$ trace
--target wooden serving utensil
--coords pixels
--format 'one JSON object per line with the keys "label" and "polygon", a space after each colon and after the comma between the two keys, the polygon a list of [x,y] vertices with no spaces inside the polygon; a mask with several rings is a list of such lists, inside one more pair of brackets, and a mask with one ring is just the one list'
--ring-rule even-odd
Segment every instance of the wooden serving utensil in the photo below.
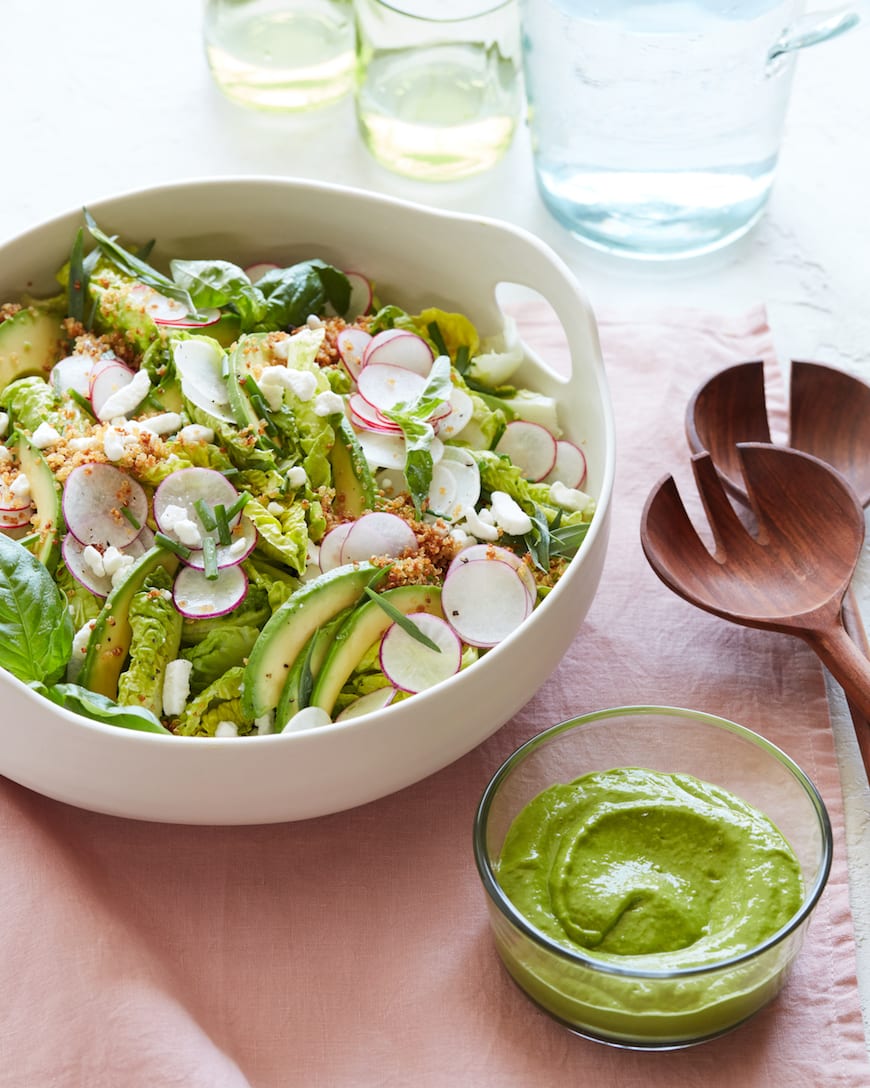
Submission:
{"label": "wooden serving utensil", "polygon": [[739,443],[737,448],[748,501],[757,521],[757,534],[750,534],[730,501],[709,452],[692,456],[693,473],[714,538],[715,550],[710,552],[691,522],[672,476],[666,476],[654,487],[643,508],[640,539],[645,554],[658,577],[677,594],[706,611],[741,625],[793,634],[809,644],[863,715],[870,718],[870,662],[847,634],[842,624],[841,605],[862,549],[865,528],[863,510],[850,484],[824,461],[799,451],[764,443]]}
{"label": "wooden serving utensil", "polygon": [[[809,361],[792,361],[790,385],[788,443],[793,448],[815,455],[835,468],[850,482],[864,508],[870,504],[870,385],[841,370]],[[731,366],[712,376],[695,391],[687,406],[685,425],[689,446],[694,453],[708,450],[728,491],[743,502],[747,502],[737,450],[738,442],[771,442],[766,404],[763,362],[757,361]],[[846,631],[866,656],[870,656],[870,644],[855,592],[849,586],[843,600],[843,620]],[[870,723],[850,701],[850,713],[865,767],[870,778]]]}

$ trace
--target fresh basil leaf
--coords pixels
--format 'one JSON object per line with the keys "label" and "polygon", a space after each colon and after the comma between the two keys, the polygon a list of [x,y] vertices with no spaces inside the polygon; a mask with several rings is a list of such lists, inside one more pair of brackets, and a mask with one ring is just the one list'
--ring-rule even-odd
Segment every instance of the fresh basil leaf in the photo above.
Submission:
{"label": "fresh basil leaf", "polygon": [[0,534],[0,665],[24,682],[41,681],[52,682],[61,676],[71,655],[74,631],[66,600],[44,565],[26,549],[7,536]]}
{"label": "fresh basil leaf", "polygon": [[37,682],[29,685],[36,691],[55,704],[85,717],[108,724],[133,730],[167,734],[171,733],[149,709],[142,707],[122,706],[105,696],[72,683],[57,683],[50,686]]}
{"label": "fresh basil leaf", "polygon": [[251,283],[249,278],[241,268],[230,262],[219,260],[185,260],[175,259],[169,262],[174,282],[188,291],[197,308],[223,307],[231,304],[239,314],[243,331],[248,331],[264,318],[266,311],[266,301],[261,291]]}
{"label": "fresh basil leaf", "polygon": [[109,236],[98,226],[88,210],[84,209],[85,222],[100,251],[125,274],[180,302],[187,307],[189,313],[196,314],[196,308],[188,291],[138,257],[126,250],[113,238]]}
{"label": "fresh basil leaf", "polygon": [[310,314],[324,314],[328,302],[339,313],[347,312],[350,300],[350,285],[343,273],[319,260],[310,260],[282,269],[271,270],[258,280],[257,287],[264,297],[266,306],[264,315],[258,325],[265,330],[302,326]]}

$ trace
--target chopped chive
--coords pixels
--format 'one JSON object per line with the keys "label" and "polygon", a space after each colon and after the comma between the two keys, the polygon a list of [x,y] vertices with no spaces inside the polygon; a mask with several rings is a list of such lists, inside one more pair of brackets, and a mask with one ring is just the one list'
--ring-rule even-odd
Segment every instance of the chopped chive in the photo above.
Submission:
{"label": "chopped chive", "polygon": [[165,410],[165,406],[153,392],[149,392],[145,398],[144,403],[158,411],[162,412]]}
{"label": "chopped chive", "polygon": [[161,532],[156,532],[154,538],[155,544],[174,553],[184,559],[188,558],[191,554],[191,549],[185,545],[175,541]]}
{"label": "chopped chive", "polygon": [[134,528],[138,530],[142,528],[141,524],[129,507],[123,506],[120,511],[121,513],[130,524]]}
{"label": "chopped chive", "polygon": [[203,549],[204,571],[206,579],[211,580],[217,579],[219,574],[219,570],[217,562],[216,545],[214,538],[206,536],[203,540]]}
{"label": "chopped chive", "polygon": [[245,491],[240,493],[236,500],[227,508],[226,513],[228,521],[230,521],[237,516],[252,499],[252,495],[249,492]]}
{"label": "chopped chive", "polygon": [[397,609],[381,595],[366,585],[365,592],[369,598],[377,603],[392,620],[396,623],[409,635],[426,647],[440,653],[442,649],[418,628],[409,617]]}
{"label": "chopped chive", "polygon": [[470,361],[470,354],[468,345],[462,343],[457,350],[455,361],[454,365],[459,373],[463,376],[467,369]]}
{"label": "chopped chive", "polygon": [[222,545],[226,546],[232,543],[229,521],[226,508],[223,503],[217,503],[214,508],[214,514],[219,540]]}
{"label": "chopped chive", "polygon": [[228,477],[238,475],[239,469],[234,466],[230,466],[222,470],[223,476]]}
{"label": "chopped chive", "polygon": [[277,434],[278,430],[271,416],[271,411],[266,400],[252,375],[248,374],[245,378],[243,386],[257,414],[264,422],[268,434]]}
{"label": "chopped chive", "polygon": [[70,317],[79,322],[83,322],[84,316],[84,307],[87,290],[87,278],[84,268],[83,246],[84,242],[84,229],[80,227],[76,233],[70,256],[68,275],[68,310]]}
{"label": "chopped chive", "polygon": [[434,344],[439,355],[449,355],[447,347],[442,335],[439,325],[433,321],[427,325],[427,330],[431,339]]}
{"label": "chopped chive", "polygon": [[203,499],[199,498],[194,502],[194,507],[204,528],[208,533],[217,527],[217,523],[213,514]]}
{"label": "chopped chive", "polygon": [[75,389],[70,388],[66,391],[68,396],[92,419],[96,419],[91,403],[88,400],[82,393]]}

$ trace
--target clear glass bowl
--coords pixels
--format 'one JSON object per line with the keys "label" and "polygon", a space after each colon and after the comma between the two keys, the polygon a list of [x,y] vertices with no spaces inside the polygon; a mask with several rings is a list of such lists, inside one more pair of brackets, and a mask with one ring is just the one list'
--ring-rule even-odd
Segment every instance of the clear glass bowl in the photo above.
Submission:
{"label": "clear glass bowl", "polygon": [[[782,987],[801,946],[808,921],[828,878],[832,854],[832,833],[825,805],[811,781],[787,755],[756,733],[730,721],[684,708],[631,706],[593,712],[547,729],[514,752],[495,773],[481,799],[474,822],[474,856],[486,894],[492,932],[498,953],[512,978],[535,1004],[578,1035],[617,1046],[646,1050],[682,1048],[709,1040],[734,1029],[774,998]],[[506,896],[497,879],[497,862],[507,831],[520,809],[551,784],[618,767],[640,767],[670,773],[685,773],[729,791],[769,817],[789,842],[802,868],[804,895],[799,909],[781,929],[757,946],[741,954],[702,966],[665,970],[628,968],[563,946],[533,926]]]}

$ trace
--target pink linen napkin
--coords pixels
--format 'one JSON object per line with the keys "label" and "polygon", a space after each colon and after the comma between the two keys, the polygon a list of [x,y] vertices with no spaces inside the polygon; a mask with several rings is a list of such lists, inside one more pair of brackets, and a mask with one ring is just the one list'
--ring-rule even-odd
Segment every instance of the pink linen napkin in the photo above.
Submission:
{"label": "pink linen napkin", "polygon": [[[611,545],[600,590],[583,628],[553,676],[510,723],[464,759],[413,787],[357,810],[303,823],[251,828],[194,828],[145,824],[78,811],[0,779],[0,993],[0,1088],[286,1088],[406,1088],[583,1085],[605,1088],[769,1088],[864,1088],[870,1081],[856,982],[840,788],[821,668],[809,650],[790,637],[736,627],[696,610],[667,591],[645,563],[638,540],[639,513],[650,487],[668,471],[685,480],[687,459],[682,416],[688,395],[703,378],[730,362],[764,358],[775,377],[773,346],[763,310],[736,320],[682,312],[646,320],[601,320],[601,336],[616,408],[619,453]],[[491,773],[508,753],[537,730],[585,710],[647,701],[687,705],[735,719],[767,735],[807,769],[827,802],[836,836],[834,869],[787,987],[774,1003],[732,1035],[694,1049],[656,1055],[616,1050],[576,1038],[531,1006],[507,977],[493,949],[470,846],[473,811]],[[522,314],[522,329],[540,350],[558,353],[560,336],[545,311],[532,307]]]}

